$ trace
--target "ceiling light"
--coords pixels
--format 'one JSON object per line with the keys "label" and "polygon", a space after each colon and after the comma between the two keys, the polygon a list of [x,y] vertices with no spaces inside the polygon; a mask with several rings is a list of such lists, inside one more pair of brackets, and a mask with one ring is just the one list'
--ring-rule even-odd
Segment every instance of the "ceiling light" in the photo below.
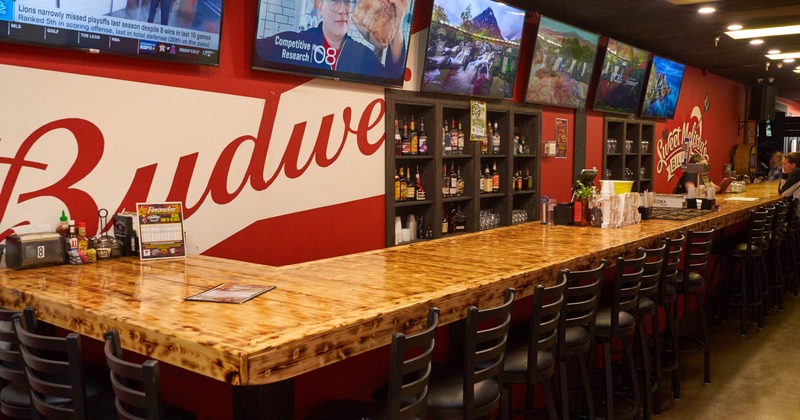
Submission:
{"label": "ceiling light", "polygon": [[795,59],[793,58],[787,58],[782,61],[785,63],[790,63],[795,62]]}
{"label": "ceiling light", "polygon": [[792,26],[769,27],[765,28],[736,30],[726,31],[726,34],[735,39],[743,39],[760,37],[788,35],[800,34],[800,25],[790,25]]}
{"label": "ceiling light", "polygon": [[800,69],[795,69],[794,72],[800,74]]}
{"label": "ceiling light", "polygon": [[781,60],[789,58],[793,58],[795,59],[800,58],[800,50],[795,52],[783,53],[766,55],[766,57],[772,60]]}
{"label": "ceiling light", "polygon": [[750,41],[751,46],[752,45],[760,45],[764,43],[764,40],[760,39],[754,39]]}
{"label": "ceiling light", "polygon": [[715,12],[716,10],[715,8],[711,7],[703,7],[699,9],[698,12],[702,14],[710,14]]}
{"label": "ceiling light", "polygon": [[773,55],[782,53],[781,52],[781,51],[776,49],[772,49],[774,50],[770,50],[769,49],[768,54]]}
{"label": "ceiling light", "polygon": [[733,24],[731,25],[730,25],[726,28],[730,31],[737,31],[743,29],[743,26],[739,24]]}

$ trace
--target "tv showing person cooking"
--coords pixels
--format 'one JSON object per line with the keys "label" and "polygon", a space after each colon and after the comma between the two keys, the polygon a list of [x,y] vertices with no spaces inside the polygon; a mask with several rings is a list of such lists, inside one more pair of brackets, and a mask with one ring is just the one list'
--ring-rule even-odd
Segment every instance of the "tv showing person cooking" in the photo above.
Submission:
{"label": "tv showing person cooking", "polygon": [[253,58],[253,67],[258,69],[273,70],[381,84],[402,85],[405,68],[413,0],[299,0],[296,14],[290,16],[269,13],[280,0],[262,0],[259,15],[259,24]]}

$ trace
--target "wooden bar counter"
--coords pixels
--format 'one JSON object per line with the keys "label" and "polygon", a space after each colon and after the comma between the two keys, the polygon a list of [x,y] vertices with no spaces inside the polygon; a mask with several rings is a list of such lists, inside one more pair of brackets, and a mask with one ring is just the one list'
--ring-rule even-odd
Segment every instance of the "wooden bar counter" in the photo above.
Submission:
{"label": "wooden bar counter", "polygon": [[[776,181],[748,186],[746,193],[718,195],[719,211],[684,221],[648,220],[640,224],[618,229],[544,225],[531,223],[288,266],[272,267],[202,256],[190,256],[185,259],[142,262],[135,258],[122,258],[81,266],[60,266],[22,271],[0,270],[0,305],[11,308],[35,307],[39,318],[69,330],[99,339],[107,329],[118,328],[124,348],[233,385],[258,385],[280,381],[389,343],[392,331],[416,329],[425,319],[428,306],[440,306],[442,323],[449,323],[464,317],[467,305],[498,302],[505,288],[515,287],[524,295],[530,295],[535,284],[551,284],[560,268],[580,269],[594,265],[602,258],[611,259],[688,228],[705,229],[713,226],[720,228],[746,220],[750,209],[779,200]],[[186,297],[223,282],[278,286],[273,290],[241,305],[183,301]],[[725,201],[725,197],[758,197],[756,202]]]}

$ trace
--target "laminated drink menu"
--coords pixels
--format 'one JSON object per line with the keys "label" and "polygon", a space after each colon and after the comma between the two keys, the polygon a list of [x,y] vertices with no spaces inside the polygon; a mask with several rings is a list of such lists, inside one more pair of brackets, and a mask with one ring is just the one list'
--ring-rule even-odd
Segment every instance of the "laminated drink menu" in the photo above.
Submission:
{"label": "laminated drink menu", "polygon": [[186,257],[186,249],[183,232],[182,203],[178,202],[164,202],[160,203],[136,203],[139,231],[140,259],[144,260]]}
{"label": "laminated drink menu", "polygon": [[275,288],[274,285],[267,286],[247,285],[240,285],[223,283],[197,294],[184,298],[188,301],[200,301],[224,303],[235,303],[240,304],[252,299]]}

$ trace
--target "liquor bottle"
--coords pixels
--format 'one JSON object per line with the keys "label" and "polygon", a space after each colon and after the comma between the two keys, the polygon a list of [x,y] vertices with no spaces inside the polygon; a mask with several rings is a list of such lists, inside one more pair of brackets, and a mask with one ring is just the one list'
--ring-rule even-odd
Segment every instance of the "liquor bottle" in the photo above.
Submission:
{"label": "liquor bottle", "polygon": [[490,172],[489,165],[487,164],[484,174],[484,192],[487,193],[491,193],[492,191],[492,176]]}
{"label": "liquor bottle", "polygon": [[457,213],[456,206],[452,205],[450,209],[449,215],[448,220],[449,218],[448,231],[450,233],[455,233],[456,231],[456,217]]}
{"label": "liquor bottle", "polygon": [[426,196],[424,188],[422,187],[421,180],[421,176],[419,170],[418,165],[417,165],[415,177],[416,177],[416,184],[415,188],[416,192],[416,200],[421,201],[426,199]]}
{"label": "liquor bottle", "polygon": [[500,176],[498,171],[497,170],[496,166],[496,162],[493,162],[492,175],[492,192],[496,192],[495,193],[500,191]]}
{"label": "liquor bottle", "polygon": [[442,182],[442,197],[448,197],[450,194],[450,181],[448,172],[446,167],[446,163],[444,163],[443,166],[442,177],[443,175]]}
{"label": "liquor bottle", "polygon": [[400,201],[406,201],[407,195],[407,181],[404,175],[404,171],[402,167],[400,167],[399,170],[399,174],[400,180],[399,178],[400,186]]}
{"label": "liquor bottle", "polygon": [[449,231],[448,221],[447,216],[447,212],[444,206],[443,207],[442,217],[441,224],[441,232],[443,235],[448,233]]}
{"label": "liquor bottle", "polygon": [[410,122],[410,134],[409,134],[411,146],[411,155],[417,155],[419,150],[419,143],[418,134],[415,129],[415,125],[414,118],[413,115]]}
{"label": "liquor bottle", "polygon": [[464,214],[461,209],[459,205],[458,208],[453,219],[452,224],[454,225],[453,229],[455,233],[462,232],[466,232],[466,218]]}
{"label": "liquor bottle", "polygon": [[464,193],[465,186],[465,182],[461,175],[460,170],[460,165],[457,171],[457,180],[456,195],[461,197]]}
{"label": "liquor bottle", "polygon": [[515,175],[515,191],[522,191],[523,189],[523,180],[521,175],[521,171],[517,171]]}
{"label": "liquor bottle", "polygon": [[399,127],[399,122],[398,117],[396,114],[394,124],[395,122],[395,136],[394,141],[395,141],[394,145],[395,149],[395,156],[398,156],[402,154],[402,138]]}
{"label": "liquor bottle", "polygon": [[453,118],[451,122],[450,138],[451,140],[451,153],[454,154],[459,154],[458,143],[458,131],[457,131],[454,118]]}
{"label": "liquor bottle", "polygon": [[457,174],[455,170],[454,162],[452,162],[451,165],[450,176],[449,174],[450,180],[450,186],[449,195],[452,196],[456,196],[457,194],[457,184],[458,180],[457,178]]}
{"label": "liquor bottle", "polygon": [[417,216],[416,225],[416,237],[417,239],[421,239],[425,237],[424,215],[421,214]]}
{"label": "liquor bottle", "polygon": [[480,193],[484,193],[485,189],[484,178],[482,173],[481,172],[480,167],[478,167],[477,176],[478,184]]}
{"label": "liquor bottle", "polygon": [[528,168],[526,168],[526,178],[527,190],[532,190],[534,189],[533,178],[530,174]]}
{"label": "liquor bottle", "polygon": [[452,154],[452,150],[450,134],[448,130],[447,124],[445,121],[442,128],[443,138],[443,151],[444,155],[448,155]]}
{"label": "liquor bottle", "polygon": [[483,134],[485,134],[481,141],[481,147],[480,145],[481,155],[487,155],[489,151],[489,143],[491,140],[491,126],[490,124],[487,131]]}
{"label": "liquor bottle", "polygon": [[411,143],[408,137],[407,128],[406,122],[404,120],[403,125],[403,129],[401,133],[401,144],[402,142],[401,153],[403,155],[409,155],[411,152]]}
{"label": "liquor bottle", "polygon": [[515,155],[519,154],[520,140],[520,136],[517,134],[516,133],[513,137],[513,152],[511,152]]}
{"label": "liquor bottle", "polygon": [[408,174],[407,179],[406,201],[416,200],[416,186],[415,179],[411,177],[410,167],[408,165],[406,168],[406,173]]}
{"label": "liquor bottle", "polygon": [[523,155],[525,154],[529,154],[530,150],[526,140],[525,135],[521,135],[520,145],[520,149],[519,154]]}
{"label": "liquor bottle", "polygon": [[458,151],[459,155],[464,153],[465,143],[465,136],[463,131],[462,130],[462,126],[460,121],[459,120],[458,127]]}
{"label": "liquor bottle", "polygon": [[395,172],[394,189],[394,197],[396,202],[397,202],[401,201],[401,197],[400,195],[401,191],[400,182],[400,178],[397,168]]}
{"label": "liquor bottle", "polygon": [[497,121],[495,121],[494,124],[493,136],[492,141],[492,153],[495,154],[500,154],[501,138],[498,127]]}
{"label": "liquor bottle", "polygon": [[428,153],[428,136],[424,128],[424,121],[421,117],[418,136],[418,140],[419,144],[418,149],[419,154],[424,155]]}

